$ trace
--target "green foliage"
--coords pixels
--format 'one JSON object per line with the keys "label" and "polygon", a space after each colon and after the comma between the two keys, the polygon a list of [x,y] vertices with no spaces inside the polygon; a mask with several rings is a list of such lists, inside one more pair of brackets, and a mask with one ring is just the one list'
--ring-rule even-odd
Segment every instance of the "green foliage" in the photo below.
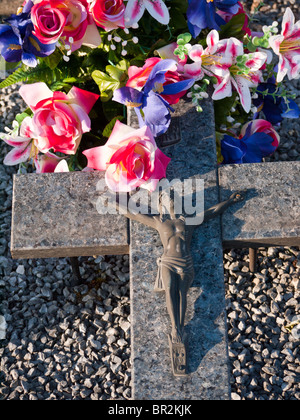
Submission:
{"label": "green foliage", "polygon": [[50,69],[54,70],[58,65],[62,59],[63,56],[61,51],[57,48],[56,49],[49,57],[44,58],[44,62]]}
{"label": "green foliage", "polygon": [[223,99],[214,101],[215,120],[216,126],[217,127],[219,127],[227,123],[227,117],[230,115],[232,107],[234,106],[237,97],[237,93],[233,93],[232,97],[227,97]]}
{"label": "green foliage", "polygon": [[18,122],[19,126],[21,125],[25,118],[29,117],[27,116],[32,116],[33,113],[31,109],[29,108],[27,109],[23,112],[24,113],[18,114],[16,115],[15,120]]}
{"label": "green foliage", "polygon": [[109,138],[111,134],[115,124],[117,121],[117,120],[122,122],[124,119],[124,117],[122,116],[118,116],[114,118],[107,124],[107,125],[103,131],[102,135],[105,137]]}
{"label": "green foliage", "polygon": [[125,86],[127,77],[128,65],[126,61],[122,60],[117,66],[111,65],[106,66],[106,73],[99,70],[95,70],[92,74],[92,78],[98,86],[101,93],[101,97],[102,101],[107,101],[111,99],[115,90],[123,86]]}
{"label": "green foliage", "polygon": [[184,60],[189,51],[188,47],[186,45],[187,43],[188,45],[192,38],[192,37],[190,33],[186,33],[179,35],[177,39],[178,48],[175,49],[174,54],[180,56],[178,57],[182,60]]}
{"label": "green foliage", "polygon": [[[17,69],[14,73],[9,76],[3,81],[0,84],[0,89],[5,88],[17,83],[24,82],[32,82],[32,83],[40,81],[46,81],[51,83],[53,81],[54,71],[44,64],[35,68],[28,68],[24,65],[20,68]],[[58,74],[55,74],[55,79],[57,79]]]}
{"label": "green foliage", "polygon": [[234,37],[242,41],[245,35],[243,28],[245,24],[246,20],[246,14],[242,13],[235,16],[225,25],[221,26],[220,33],[219,31],[220,37],[220,39],[224,39],[232,37]]}

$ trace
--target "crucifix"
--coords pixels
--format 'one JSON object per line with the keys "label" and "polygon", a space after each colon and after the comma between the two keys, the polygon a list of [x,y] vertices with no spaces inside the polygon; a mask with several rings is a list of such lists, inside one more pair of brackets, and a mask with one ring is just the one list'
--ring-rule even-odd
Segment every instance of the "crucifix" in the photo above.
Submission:
{"label": "crucifix", "polygon": [[[234,192],[247,191],[247,200],[229,207],[223,215],[202,224],[194,230],[191,247],[195,277],[188,294],[185,328],[189,338],[187,375],[173,377],[168,340],[172,325],[166,306],[165,293],[153,293],[153,285],[158,272],[157,259],[162,269],[161,258],[164,251],[158,231],[136,221],[117,214],[99,214],[95,209],[101,192],[97,187],[99,181],[104,178],[104,173],[91,173],[39,174],[17,175],[14,180],[11,251],[13,258],[18,259],[130,254],[131,323],[132,385],[133,398],[137,400],[186,399],[230,399],[229,379],[229,364],[227,347],[223,258],[223,247],[229,249],[265,246],[300,246],[300,162],[268,163],[241,165],[230,165],[217,168],[213,109],[210,101],[205,102],[204,112],[200,115],[189,102],[181,101],[176,108],[175,122],[179,122],[175,129],[177,143],[171,138],[170,145],[164,152],[173,159],[167,173],[169,179],[205,179],[205,210],[212,208],[216,203],[227,201]],[[174,134],[170,131],[169,140]]]}
{"label": "crucifix", "polygon": [[[232,194],[229,199],[206,210],[202,214],[195,217],[186,217],[182,214],[176,214],[174,200],[179,198],[175,191],[169,191],[164,190],[160,192],[158,205],[159,211],[159,215],[152,215],[139,213],[134,214],[129,211],[123,213],[126,217],[158,231],[163,247],[163,255],[157,259],[158,271],[154,291],[157,292],[165,291],[167,309],[171,322],[171,334],[168,335],[172,367],[174,376],[183,376],[187,374],[187,335],[185,332],[185,318],[187,306],[187,294],[194,280],[194,272],[193,257],[191,251],[191,242],[194,231],[198,226],[195,221],[199,220],[204,223],[219,216],[236,203],[243,201],[244,198],[242,193],[238,192]],[[162,201],[164,195],[169,201],[169,211],[164,212]],[[169,197],[173,193],[175,197]]]}

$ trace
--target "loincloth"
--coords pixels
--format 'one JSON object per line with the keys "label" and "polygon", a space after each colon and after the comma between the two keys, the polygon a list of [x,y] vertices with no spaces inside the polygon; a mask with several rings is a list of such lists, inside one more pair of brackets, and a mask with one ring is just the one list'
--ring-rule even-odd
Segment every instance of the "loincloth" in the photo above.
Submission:
{"label": "loincloth", "polygon": [[165,290],[164,287],[162,277],[162,267],[166,267],[169,270],[179,275],[185,275],[194,276],[194,268],[192,256],[188,256],[184,258],[176,257],[163,256],[157,259],[158,271],[155,286],[155,291],[160,291]]}

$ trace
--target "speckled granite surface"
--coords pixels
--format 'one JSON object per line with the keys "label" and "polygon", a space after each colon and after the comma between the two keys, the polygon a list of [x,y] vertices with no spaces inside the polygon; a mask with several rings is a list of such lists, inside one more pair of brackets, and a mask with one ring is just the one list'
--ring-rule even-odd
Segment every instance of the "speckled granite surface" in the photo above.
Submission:
{"label": "speckled granite surface", "polygon": [[246,201],[238,207],[230,208],[222,217],[223,242],[226,248],[237,248],[243,246],[300,246],[300,162],[271,162],[267,163],[236,165],[227,165],[219,169],[221,201],[225,200],[230,196],[230,191],[246,190]]}
{"label": "speckled granite surface", "polygon": [[128,222],[122,215],[102,215],[97,212],[96,206],[103,189],[98,182],[104,178],[104,173],[72,172],[74,173],[48,174],[37,174],[15,175],[14,183],[11,251],[13,258],[36,258],[67,257],[101,255],[113,255],[129,253]]}
{"label": "speckled granite surface", "polygon": [[[170,333],[170,320],[167,312],[164,293],[157,293],[153,291],[157,270],[156,259],[163,253],[159,236],[155,231],[135,222],[131,223],[131,306],[133,381],[133,397],[138,400],[142,399],[157,400],[179,400],[200,399],[213,400],[229,398],[229,381],[225,318],[224,278],[220,218],[198,228],[194,234],[192,250],[194,256],[195,280],[189,294],[188,312],[186,319],[186,330],[189,334],[188,375],[183,378],[174,378],[172,374],[167,333]],[[217,182],[217,175],[213,112],[211,102],[204,105],[204,114],[197,114],[191,104],[182,101],[177,108],[177,114],[181,114],[182,142],[163,150],[172,160],[168,173],[168,179],[198,177],[205,179],[205,207],[208,208],[219,202]]]}

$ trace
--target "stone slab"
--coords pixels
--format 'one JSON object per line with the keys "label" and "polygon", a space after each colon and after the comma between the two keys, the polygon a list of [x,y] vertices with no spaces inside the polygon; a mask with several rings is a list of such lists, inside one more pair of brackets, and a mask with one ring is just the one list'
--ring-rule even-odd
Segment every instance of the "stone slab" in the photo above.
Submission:
{"label": "stone slab", "polygon": [[229,197],[231,191],[246,190],[246,201],[238,207],[228,209],[222,216],[223,243],[225,248],[283,246],[300,246],[300,162],[274,162],[266,163],[235,165],[227,165],[219,169],[221,202]]}
{"label": "stone slab", "polygon": [[21,259],[32,258],[73,257],[84,256],[129,254],[129,247],[128,220],[120,215],[102,215],[97,212],[96,205],[103,189],[99,187],[98,181],[103,181],[104,174],[99,172],[73,172],[71,173],[43,174],[36,174],[16,175],[14,178],[11,249],[12,257]]}
{"label": "stone slab", "polygon": [[[153,289],[157,272],[157,258],[162,255],[163,248],[157,232],[136,222],[131,222],[131,245],[130,249],[131,261],[131,305],[133,384],[133,397],[137,400],[223,400],[230,399],[229,370],[226,329],[223,259],[220,218],[200,226],[194,233],[192,248],[195,270],[195,280],[190,290],[186,326],[189,337],[188,364],[189,374],[185,377],[174,377],[172,373],[168,339],[171,323],[167,312],[164,293],[155,293]],[[190,102],[181,101],[176,108],[176,116],[180,116],[181,134],[181,142],[163,150],[172,160],[167,176],[169,180],[176,179],[201,178],[205,180],[205,207],[208,208],[219,202],[217,175],[216,150],[213,107],[211,102],[206,103],[203,114],[198,114]],[[134,126],[135,120],[130,114],[129,123]]]}

